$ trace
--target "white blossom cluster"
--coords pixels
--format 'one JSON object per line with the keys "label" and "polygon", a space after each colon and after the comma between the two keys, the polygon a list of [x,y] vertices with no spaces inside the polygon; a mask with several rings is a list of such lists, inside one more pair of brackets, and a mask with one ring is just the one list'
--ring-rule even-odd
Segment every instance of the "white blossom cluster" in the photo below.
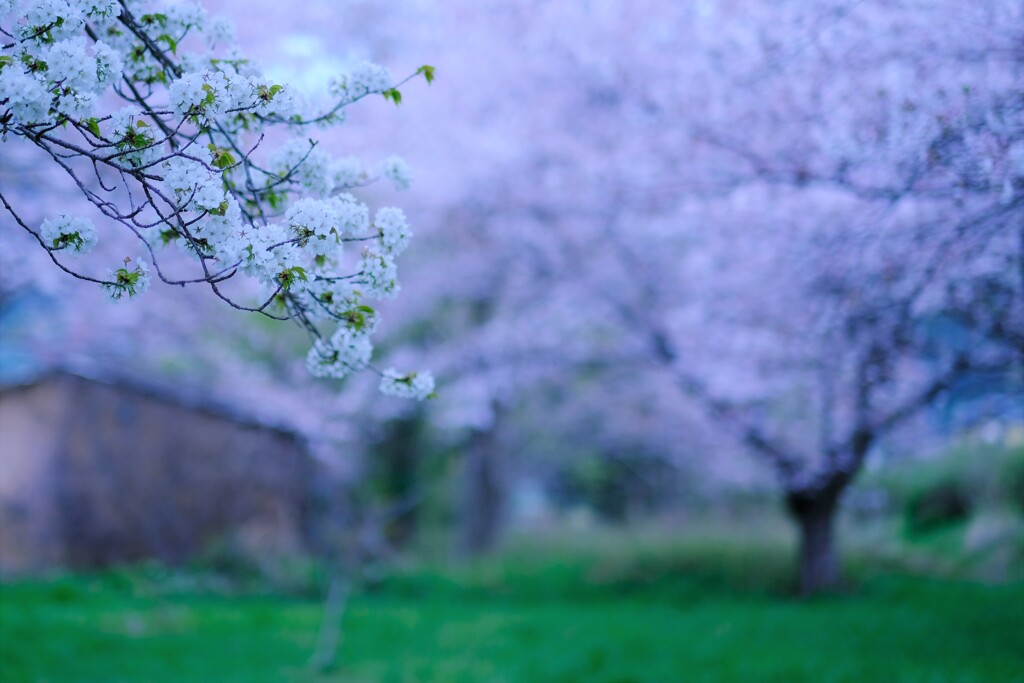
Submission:
{"label": "white blossom cluster", "polygon": [[[123,56],[117,49],[103,40],[89,41],[82,33],[87,20],[103,21],[116,11],[117,2],[72,2],[65,0],[39,0],[25,4],[21,11],[22,21],[12,25],[10,21],[19,8],[19,3],[9,3],[1,15],[7,33],[20,39],[4,46],[0,56],[0,110],[9,109],[17,122],[29,125],[50,125],[58,121],[60,115],[81,118],[91,116],[99,97],[123,71]],[[6,131],[10,124],[4,124],[1,130]]]}
{"label": "white blossom cluster", "polygon": [[331,177],[331,181],[334,187],[337,191],[352,189],[359,186],[366,181],[366,176],[361,163],[356,157],[346,157],[334,161],[330,169]]}
{"label": "white blossom cluster", "polygon": [[162,164],[165,186],[177,199],[179,208],[210,212],[217,211],[226,201],[226,192],[220,175],[203,156],[194,158],[179,156],[172,157]]}
{"label": "white blossom cluster", "polygon": [[368,62],[362,62],[357,64],[348,72],[332,80],[329,86],[329,93],[344,102],[351,102],[372,93],[381,93],[390,88],[393,81],[391,74],[385,67]]}
{"label": "white blossom cluster", "polygon": [[92,221],[84,217],[74,217],[65,212],[61,212],[55,219],[45,219],[40,227],[40,234],[47,247],[53,250],[66,250],[75,254],[84,254],[91,250],[98,240],[97,233]]}
{"label": "white blossom cluster", "polygon": [[223,118],[229,118],[221,124],[234,129],[230,116],[248,110],[253,110],[263,116],[286,118],[294,114],[295,104],[290,92],[283,89],[272,96],[261,97],[261,88],[269,94],[270,86],[256,76],[241,73],[229,64],[219,63],[215,69],[206,69],[200,72],[187,73],[171,83],[168,89],[171,107],[179,118],[192,120],[206,124],[212,124]]}
{"label": "white blossom cluster", "polygon": [[421,400],[429,397],[434,392],[435,386],[434,378],[430,372],[415,372],[407,374],[402,374],[392,368],[383,372],[380,384],[380,391],[385,394],[402,398]]}
{"label": "white blossom cluster", "polygon": [[[123,224],[146,243],[154,257],[154,274],[167,281],[152,249],[173,242],[197,260],[210,284],[242,272],[263,284],[266,304],[246,308],[297,320],[317,336],[306,362],[314,376],[339,378],[369,366],[373,348],[370,337],[380,319],[367,300],[394,296],[399,291],[396,260],[412,236],[404,212],[391,206],[372,210],[350,192],[380,178],[403,190],[413,181],[409,166],[398,157],[387,157],[370,172],[354,157],[335,158],[308,136],[309,125],[336,125],[344,120],[344,106],[375,92],[401,101],[387,68],[363,62],[330,82],[328,90],[338,104],[322,112],[308,107],[288,87],[272,83],[234,46],[234,30],[229,21],[211,18],[199,4],[155,0],[0,0],[0,136],[6,143],[20,138],[45,148],[70,144],[97,169],[119,173],[135,200],[124,210],[95,194],[85,194],[109,220]],[[50,251],[84,255],[98,242],[98,232],[90,220],[61,213],[39,225],[37,236]],[[103,287],[113,301],[141,295],[150,285],[150,263],[131,257],[109,272]],[[380,387],[390,394],[421,398],[433,390],[429,374],[403,376],[394,371]],[[263,132],[272,125],[292,129],[297,135],[272,150],[262,150]],[[204,53],[180,49],[189,34],[201,37]],[[345,244],[360,244],[350,257]],[[320,333],[322,325],[334,325],[333,331]]]}
{"label": "white blossom cluster", "polygon": [[370,248],[365,248],[360,263],[361,280],[366,286],[368,295],[377,298],[394,298],[400,289],[397,277],[397,267],[393,258],[389,254],[377,252]]}
{"label": "white blossom cluster", "polygon": [[[324,150],[303,139],[296,139],[288,142],[275,151],[269,158],[269,169],[278,177],[289,176],[306,191],[318,197],[326,197],[332,191],[332,160]],[[277,182],[276,177],[268,182]]]}
{"label": "white blossom cluster", "polygon": [[110,283],[103,285],[104,290],[112,301],[118,301],[126,297],[136,297],[147,291],[150,285],[150,270],[145,260],[126,258],[124,266],[116,270],[107,271]]}
{"label": "white blossom cluster", "polygon": [[409,228],[403,210],[393,207],[384,207],[376,212],[374,224],[378,232],[380,244],[390,255],[396,256],[405,250],[411,238],[411,232]]}
{"label": "white blossom cluster", "polygon": [[112,113],[109,126],[109,134],[115,142],[115,146],[120,154],[118,158],[119,163],[134,168],[145,168],[157,162],[161,155],[161,147],[155,143],[154,131],[137,106],[126,106]]}
{"label": "white blossom cluster", "polygon": [[355,332],[345,327],[340,327],[329,340],[320,339],[316,341],[307,356],[306,365],[311,374],[318,377],[342,378],[352,372],[365,368],[369,362],[372,352],[372,344],[367,334]]}
{"label": "white blossom cluster", "polygon": [[52,98],[51,94],[42,81],[19,69],[8,67],[0,71],[0,101],[4,102],[4,107],[13,115],[14,119],[31,123],[48,121]]}
{"label": "white blossom cluster", "polygon": [[380,165],[380,173],[381,177],[391,182],[394,187],[399,190],[404,190],[409,188],[412,183],[412,171],[406,162],[399,157],[393,155],[383,160]]}

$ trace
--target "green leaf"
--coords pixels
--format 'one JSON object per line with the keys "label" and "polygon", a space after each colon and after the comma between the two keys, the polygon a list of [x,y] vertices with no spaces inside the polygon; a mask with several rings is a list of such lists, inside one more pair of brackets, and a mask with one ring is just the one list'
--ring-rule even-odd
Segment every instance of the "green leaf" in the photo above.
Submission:
{"label": "green leaf", "polygon": [[294,266],[279,273],[276,280],[281,284],[283,288],[287,289],[293,284],[296,279],[304,281],[308,280],[306,272],[304,268],[298,266]]}
{"label": "green leaf", "polygon": [[99,124],[96,118],[89,118],[85,122],[88,129],[95,137],[100,138],[101,134]]}
{"label": "green leaf", "polygon": [[418,68],[416,74],[422,74],[428,84],[432,83],[435,77],[435,67],[430,65],[424,65]]}
{"label": "green leaf", "polygon": [[159,235],[163,244],[166,245],[173,241],[181,236],[181,235],[177,230],[173,229],[166,229],[161,231]]}
{"label": "green leaf", "polygon": [[148,134],[136,134],[130,138],[126,137],[126,141],[128,141],[131,146],[137,149],[142,149],[151,144],[152,140]]}
{"label": "green leaf", "polygon": [[216,92],[214,88],[208,83],[204,83],[201,88],[207,93],[202,104],[207,105],[211,105],[215,103],[216,97]]}
{"label": "green leaf", "polygon": [[216,147],[214,144],[210,143],[208,147],[212,153],[213,158],[212,163],[216,168],[225,169],[233,165],[235,161],[229,150]]}
{"label": "green leaf", "polygon": [[393,88],[388,90],[383,91],[382,94],[385,99],[389,99],[394,102],[396,106],[400,105],[402,101],[402,96],[398,89]]}
{"label": "green leaf", "polygon": [[366,317],[363,313],[353,309],[345,313],[343,317],[356,331],[361,331],[365,328],[366,322]]}
{"label": "green leaf", "polygon": [[162,34],[158,36],[156,40],[165,42],[173,54],[176,54],[177,41],[172,37],[168,34]]}
{"label": "green leaf", "polygon": [[142,15],[139,19],[140,22],[145,25],[158,24],[162,26],[166,24],[168,18],[166,14],[160,13],[148,13]]}

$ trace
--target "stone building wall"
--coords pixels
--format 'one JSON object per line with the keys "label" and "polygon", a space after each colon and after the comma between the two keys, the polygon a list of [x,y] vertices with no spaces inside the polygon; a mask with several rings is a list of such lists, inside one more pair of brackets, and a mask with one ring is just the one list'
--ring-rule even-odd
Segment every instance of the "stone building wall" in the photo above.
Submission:
{"label": "stone building wall", "polygon": [[302,551],[308,522],[307,502],[313,466],[303,440],[292,433],[241,420],[223,412],[124,384],[102,382],[59,373],[33,385],[0,392],[0,570],[10,574],[54,566],[94,567],[153,558],[169,563],[182,563],[216,543],[227,543],[244,554],[288,554]]}

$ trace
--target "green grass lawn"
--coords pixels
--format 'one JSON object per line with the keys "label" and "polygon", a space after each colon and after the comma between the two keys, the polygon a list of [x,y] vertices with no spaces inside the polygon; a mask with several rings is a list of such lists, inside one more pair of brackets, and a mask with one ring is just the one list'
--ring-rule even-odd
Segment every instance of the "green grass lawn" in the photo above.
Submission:
{"label": "green grass lawn", "polygon": [[314,598],[233,593],[142,570],[11,583],[0,586],[0,679],[5,683],[229,682],[320,681],[724,682],[729,681],[928,683],[948,682],[1024,683],[1024,583],[989,585],[893,573],[864,575],[844,594],[805,602],[787,596],[777,583],[783,555],[753,548],[728,555],[719,569],[684,552],[655,557],[634,550],[627,561],[574,555],[521,554],[518,561],[498,560],[464,570],[410,570],[354,595],[348,603],[336,666],[322,674],[308,669],[322,608]]}

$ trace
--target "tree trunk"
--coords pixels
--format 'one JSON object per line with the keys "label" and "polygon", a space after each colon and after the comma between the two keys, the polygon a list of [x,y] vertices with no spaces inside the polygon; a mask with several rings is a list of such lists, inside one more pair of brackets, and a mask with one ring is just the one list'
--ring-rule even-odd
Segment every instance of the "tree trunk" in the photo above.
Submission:
{"label": "tree trunk", "polygon": [[500,463],[492,430],[477,431],[471,436],[464,455],[462,505],[459,515],[460,527],[459,550],[461,554],[469,556],[479,555],[493,548],[498,539],[504,512],[504,488]]}
{"label": "tree trunk", "polygon": [[839,566],[834,537],[835,518],[838,505],[838,496],[832,492],[810,494],[806,492],[790,492],[787,496],[787,507],[797,522],[799,530],[798,583],[801,596],[808,596],[836,588],[840,578]]}

